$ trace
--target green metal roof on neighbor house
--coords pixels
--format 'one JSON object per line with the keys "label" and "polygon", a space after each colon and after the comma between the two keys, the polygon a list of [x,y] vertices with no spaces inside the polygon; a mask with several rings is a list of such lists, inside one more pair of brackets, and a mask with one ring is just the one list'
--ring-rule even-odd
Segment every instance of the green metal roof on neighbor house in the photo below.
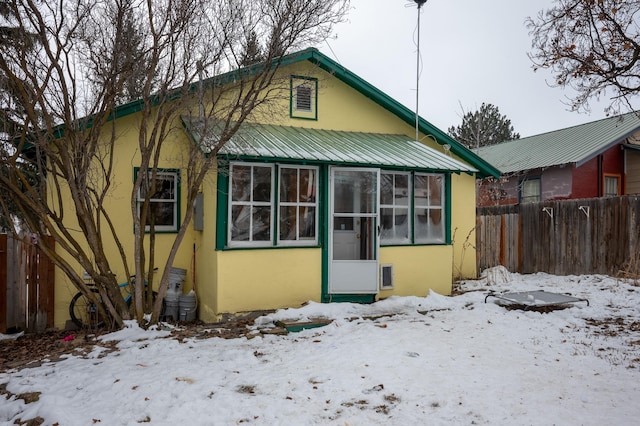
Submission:
{"label": "green metal roof on neighbor house", "polygon": [[640,119],[637,112],[622,115],[520,139],[509,141],[491,146],[481,147],[478,152],[481,157],[496,167],[504,174],[520,171],[574,163],[579,166],[633,135],[640,129]]}
{"label": "green metal roof on neighbor house", "polygon": [[[278,62],[278,66],[284,66],[303,61],[309,61],[338,79],[409,124],[415,127],[415,112],[400,103],[379,90],[344,67],[321,53],[316,48],[311,48],[282,57]],[[421,133],[431,136],[440,145],[448,145],[451,153],[470,164],[472,169],[477,170],[478,177],[499,176],[501,172],[493,166],[423,118],[418,119],[418,128]],[[244,75],[251,74],[252,70],[258,70],[262,65],[258,64],[244,69],[232,71],[203,81],[205,87],[216,84],[223,84],[238,78]],[[142,110],[143,100],[132,102],[117,108],[114,114],[116,118]],[[194,85],[194,90],[198,86]]]}
{"label": "green metal roof on neighbor house", "polygon": [[[286,126],[245,123],[231,139],[223,146],[217,155],[239,159],[263,159],[301,161],[308,163],[326,163],[346,165],[369,165],[394,168],[473,173],[477,173],[477,169],[452,157],[411,139],[405,135],[376,134],[314,129]],[[193,140],[206,150],[217,142],[217,138],[200,137],[198,129],[198,121],[183,116],[183,122]]]}

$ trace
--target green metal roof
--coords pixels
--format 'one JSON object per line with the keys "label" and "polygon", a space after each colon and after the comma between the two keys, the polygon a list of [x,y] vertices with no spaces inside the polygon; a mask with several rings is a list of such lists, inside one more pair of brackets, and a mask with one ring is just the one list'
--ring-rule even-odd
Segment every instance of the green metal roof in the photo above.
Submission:
{"label": "green metal roof", "polygon": [[622,115],[529,137],[518,139],[480,148],[478,152],[482,158],[492,164],[503,173],[507,173],[573,163],[579,166],[629,137],[640,129],[640,120],[635,112]]}
{"label": "green metal roof", "polygon": [[[353,73],[344,67],[321,53],[317,49],[311,48],[292,55],[292,62],[307,59],[362,94],[397,116],[411,126],[415,126],[415,111],[411,110]],[[478,170],[478,177],[500,176],[499,170],[444,132],[420,116],[418,122],[418,128],[421,133],[431,136],[439,145],[449,145],[451,152],[470,164]]]}
{"label": "green metal roof", "polygon": [[[452,157],[411,139],[404,135],[377,134],[302,128],[298,127],[244,123],[237,133],[218,151],[218,156],[229,157],[240,159],[261,159],[283,160],[350,165],[358,165],[439,171],[476,173],[477,169]],[[205,152],[210,150],[217,142],[215,131],[209,132],[212,136],[201,138],[197,121],[184,116],[182,121],[196,143],[200,144]]]}
{"label": "green metal roof", "polygon": [[[303,61],[309,61],[319,67],[392,113],[411,126],[415,126],[415,112],[395,100],[341,65],[324,55],[314,48],[309,48],[302,51],[289,54],[274,62],[271,66],[285,66]],[[431,136],[439,145],[448,145],[451,153],[457,156],[477,170],[478,177],[500,176],[499,170],[420,116],[417,127],[422,134]],[[223,84],[253,73],[263,68],[264,64],[257,64],[249,67],[222,74],[203,81],[204,87],[208,87]],[[143,100],[138,100],[127,104],[117,107],[113,115],[116,118],[140,111],[143,105]],[[178,91],[170,96],[178,96]],[[193,90],[198,87],[194,83]]]}

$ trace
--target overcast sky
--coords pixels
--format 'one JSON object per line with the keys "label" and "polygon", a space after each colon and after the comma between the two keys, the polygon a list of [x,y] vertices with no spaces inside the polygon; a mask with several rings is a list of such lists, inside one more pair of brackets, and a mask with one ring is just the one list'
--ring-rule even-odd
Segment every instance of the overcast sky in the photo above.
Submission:
{"label": "overcast sky", "polygon": [[[538,134],[604,118],[604,104],[593,103],[590,114],[570,112],[564,103],[569,92],[548,86],[551,75],[547,70],[533,72],[527,53],[530,49],[531,41],[524,20],[553,4],[552,0],[429,0],[421,9],[420,49],[423,63],[420,78],[419,114],[443,131],[462,122],[462,111],[476,111],[483,102],[493,104],[510,119],[514,128],[522,137]],[[376,87],[408,107],[415,110],[417,10],[415,3],[409,0],[352,0],[352,9],[346,23],[336,27],[337,39],[318,47],[321,51]]]}

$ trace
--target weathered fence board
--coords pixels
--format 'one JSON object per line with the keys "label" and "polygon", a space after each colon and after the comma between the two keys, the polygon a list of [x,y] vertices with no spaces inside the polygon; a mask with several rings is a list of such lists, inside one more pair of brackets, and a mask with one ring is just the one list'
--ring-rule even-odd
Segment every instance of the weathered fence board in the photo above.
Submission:
{"label": "weathered fence board", "polygon": [[0,333],[6,333],[8,328],[8,315],[9,311],[8,296],[9,291],[7,280],[7,238],[6,234],[0,234],[0,307],[5,307],[6,313],[5,315],[0,315]]}
{"label": "weathered fence board", "polygon": [[510,271],[524,273],[545,272],[562,275],[597,273],[614,275],[635,265],[640,274],[639,244],[640,238],[640,225],[637,211],[640,207],[640,196],[615,197],[531,203],[514,206],[499,206],[478,209],[476,240],[478,264],[479,269],[500,265],[507,267]]}
{"label": "weathered fence board", "polygon": [[[12,330],[24,330],[28,332],[41,332],[53,326],[54,320],[54,265],[38,248],[29,238],[18,238],[8,234],[0,234],[0,332],[5,333]],[[51,240],[47,244],[54,244]]]}

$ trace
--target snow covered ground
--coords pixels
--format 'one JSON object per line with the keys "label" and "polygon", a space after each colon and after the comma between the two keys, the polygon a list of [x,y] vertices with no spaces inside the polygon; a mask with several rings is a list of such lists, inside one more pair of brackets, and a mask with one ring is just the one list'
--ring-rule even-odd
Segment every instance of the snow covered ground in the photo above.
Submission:
{"label": "snow covered ground", "polygon": [[[133,425],[143,423],[158,425],[218,425],[239,424],[272,425],[401,425],[414,424],[631,425],[640,423],[640,288],[603,276],[516,275],[495,268],[482,280],[464,282],[464,290],[474,290],[453,298],[434,294],[426,298],[395,297],[371,305],[311,303],[302,308],[283,310],[258,320],[263,327],[275,321],[324,317],[334,320],[327,326],[278,337],[269,335],[227,340],[216,338],[185,341],[163,338],[165,331],[144,331],[133,326],[102,338],[118,340],[119,351],[103,354],[97,348],[88,359],[74,357],[32,368],[0,374],[0,388],[5,385],[10,397],[0,396],[0,423],[13,424],[16,419],[45,418],[45,424],[74,425]],[[485,298],[488,289],[499,291],[544,290],[588,298],[591,306],[579,302],[571,308],[544,313],[509,310]],[[39,401],[27,403],[15,395],[40,391]]]}

